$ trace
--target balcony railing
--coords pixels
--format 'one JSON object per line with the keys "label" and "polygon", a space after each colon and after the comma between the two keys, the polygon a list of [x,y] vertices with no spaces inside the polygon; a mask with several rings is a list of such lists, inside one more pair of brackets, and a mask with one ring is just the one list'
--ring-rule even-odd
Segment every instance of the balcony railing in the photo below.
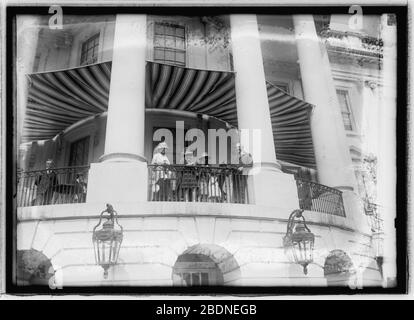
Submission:
{"label": "balcony railing", "polygon": [[195,166],[173,165],[149,165],[149,177],[148,200],[155,201],[201,202],[228,203],[248,203],[247,184],[247,176],[243,175],[242,171],[233,166]]}
{"label": "balcony railing", "polygon": [[17,207],[57,204],[78,203],[82,203],[86,201],[87,181],[89,166],[76,166],[78,167],[55,168],[47,170],[41,170],[21,172],[18,174],[17,195]]}
{"label": "balcony railing", "polygon": [[298,188],[299,204],[301,209],[306,210],[321,212],[341,216],[345,216],[345,212],[343,203],[342,192],[339,190],[332,188],[310,181],[296,179],[297,187]]}

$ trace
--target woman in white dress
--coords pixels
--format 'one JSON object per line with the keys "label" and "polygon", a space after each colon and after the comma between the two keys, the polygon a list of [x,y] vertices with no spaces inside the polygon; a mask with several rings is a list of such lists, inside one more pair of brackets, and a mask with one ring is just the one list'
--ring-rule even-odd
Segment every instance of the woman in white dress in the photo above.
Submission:
{"label": "woman in white dress", "polygon": [[[199,202],[220,202],[221,196],[221,191],[218,179],[218,176],[214,174],[213,170],[206,170],[200,169],[198,184],[199,186]],[[197,160],[197,165],[201,166],[209,167],[208,161],[209,157],[207,153],[204,152]]]}
{"label": "woman in white dress", "polygon": [[158,165],[153,168],[152,175],[152,185],[153,201],[162,200],[169,200],[169,198],[172,194],[170,176],[171,178],[171,173],[166,166],[171,164],[166,154],[166,149],[168,149],[168,145],[164,142],[160,142],[154,150],[154,154],[151,163],[153,165]]}

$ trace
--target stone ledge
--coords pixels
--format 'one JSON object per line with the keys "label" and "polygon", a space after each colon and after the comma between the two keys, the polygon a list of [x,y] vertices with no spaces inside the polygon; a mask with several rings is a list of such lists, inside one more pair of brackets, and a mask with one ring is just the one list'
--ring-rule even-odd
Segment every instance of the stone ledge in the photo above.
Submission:
{"label": "stone ledge", "polygon": [[[287,209],[267,206],[239,204],[207,203],[165,202],[137,202],[135,203],[112,203],[118,213],[120,218],[168,217],[186,218],[195,217],[203,217],[235,219],[264,220],[286,222],[291,211]],[[28,207],[22,207],[17,209],[18,222],[41,221],[79,220],[80,219],[98,219],[100,213],[105,207],[104,203],[84,203],[80,204],[66,204]],[[304,215],[308,223],[328,227],[334,227],[348,231],[354,231],[365,234],[364,230],[355,230],[353,220],[348,217],[344,217],[312,211],[304,211]]]}

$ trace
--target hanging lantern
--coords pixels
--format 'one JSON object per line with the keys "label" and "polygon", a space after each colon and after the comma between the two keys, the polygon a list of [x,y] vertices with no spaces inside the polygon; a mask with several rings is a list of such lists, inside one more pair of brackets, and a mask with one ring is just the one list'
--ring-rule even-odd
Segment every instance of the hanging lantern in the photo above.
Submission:
{"label": "hanging lantern", "polygon": [[[107,209],[101,212],[99,223],[94,227],[92,240],[93,240],[96,264],[100,265],[104,270],[104,278],[107,279],[108,275],[108,269],[117,263],[119,252],[123,237],[123,228],[118,222],[117,213],[110,204],[107,204]],[[102,223],[103,218],[108,219]],[[104,216],[105,212],[109,216]],[[116,222],[117,228],[114,226]],[[101,229],[97,228],[101,226]]]}
{"label": "hanging lantern", "polygon": [[303,267],[304,274],[307,274],[307,265],[313,262],[314,235],[307,226],[304,218],[302,215],[303,210],[294,210],[289,217],[286,234],[283,239],[283,244],[286,252],[290,258],[292,260],[296,263],[302,265]]}

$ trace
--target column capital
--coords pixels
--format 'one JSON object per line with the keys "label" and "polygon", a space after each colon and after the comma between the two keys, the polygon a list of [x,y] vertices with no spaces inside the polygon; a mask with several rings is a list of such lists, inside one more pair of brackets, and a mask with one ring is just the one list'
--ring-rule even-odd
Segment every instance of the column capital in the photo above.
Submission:
{"label": "column capital", "polygon": [[377,82],[373,80],[364,80],[364,85],[369,88],[372,89],[376,89],[378,85],[378,82]]}

